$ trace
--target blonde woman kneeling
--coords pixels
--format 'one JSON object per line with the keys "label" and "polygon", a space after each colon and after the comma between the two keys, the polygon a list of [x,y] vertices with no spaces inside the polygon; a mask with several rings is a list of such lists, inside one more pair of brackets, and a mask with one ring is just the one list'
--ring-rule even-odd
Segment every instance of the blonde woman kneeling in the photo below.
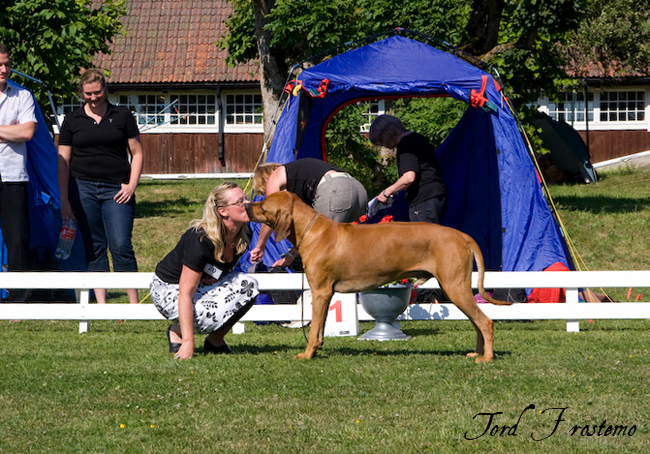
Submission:
{"label": "blonde woman kneeling", "polygon": [[212,353],[233,353],[223,339],[232,327],[252,306],[258,294],[257,282],[246,274],[233,271],[240,257],[248,248],[250,237],[248,225],[249,219],[244,206],[248,201],[243,191],[235,183],[224,183],[211,190],[204,207],[203,218],[190,222],[190,229],[185,232],[176,246],[157,266],[154,277],[150,286],[152,299],[159,312],[168,319],[179,321],[170,326],[167,332],[169,350],[176,359],[188,359],[194,355],[194,332],[211,333],[205,338],[204,349]]}

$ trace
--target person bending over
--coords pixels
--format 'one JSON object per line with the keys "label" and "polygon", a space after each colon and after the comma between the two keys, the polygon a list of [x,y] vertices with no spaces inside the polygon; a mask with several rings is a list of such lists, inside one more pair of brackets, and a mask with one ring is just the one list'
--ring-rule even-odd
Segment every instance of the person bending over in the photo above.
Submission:
{"label": "person bending over", "polygon": [[[342,171],[335,166],[322,160],[311,158],[303,158],[282,165],[274,163],[264,164],[255,171],[253,178],[253,186],[257,195],[268,195],[282,190],[286,190],[295,194],[305,203],[333,221],[343,223],[355,221],[366,212],[368,199],[366,191],[362,184],[347,173]],[[251,262],[260,262],[264,254],[266,244],[273,230],[268,225],[261,225],[259,238],[255,247],[251,252]],[[297,251],[294,247],[281,259],[274,263],[274,267],[288,267],[297,257]]]}

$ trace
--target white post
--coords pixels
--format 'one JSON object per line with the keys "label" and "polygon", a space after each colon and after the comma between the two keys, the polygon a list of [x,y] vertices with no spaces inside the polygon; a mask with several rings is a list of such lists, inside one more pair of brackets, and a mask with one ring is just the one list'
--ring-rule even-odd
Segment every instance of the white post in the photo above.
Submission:
{"label": "white post", "polygon": [[[577,288],[566,288],[566,304],[579,304],[579,293]],[[567,332],[579,332],[580,328],[579,319],[573,319],[571,320],[567,320]]]}
{"label": "white post", "polygon": [[232,334],[243,334],[245,331],[245,324],[242,322],[236,322],[233,326],[232,330]]}
{"label": "white post", "polygon": [[[86,289],[79,290],[79,302],[84,310],[89,303],[89,296],[90,290]],[[89,328],[89,321],[85,320],[81,320],[79,323],[79,334],[88,332]],[[81,311],[84,312],[86,311]]]}

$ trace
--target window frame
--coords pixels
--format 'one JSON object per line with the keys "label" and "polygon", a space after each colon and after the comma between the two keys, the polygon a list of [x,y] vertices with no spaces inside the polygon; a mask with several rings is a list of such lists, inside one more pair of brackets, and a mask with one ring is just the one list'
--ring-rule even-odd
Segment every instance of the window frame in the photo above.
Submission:
{"label": "window frame", "polygon": [[[117,105],[127,105],[134,114],[141,134],[180,133],[219,133],[221,122],[217,92],[213,90],[180,90],[176,91],[117,91],[109,94],[108,98],[111,103]],[[261,112],[254,114],[261,117],[261,123],[229,125],[224,119],[224,133],[263,133],[263,105]],[[260,91],[249,90],[228,90],[221,93],[221,105],[224,112],[227,107],[227,96],[261,96]],[[195,115],[190,114],[197,119],[197,123],[174,124],[175,115],[185,113],[192,110],[192,106],[196,106],[199,112]],[[62,124],[65,115],[63,110],[70,111],[83,105],[83,100],[78,104],[73,103],[72,99],[80,99],[72,96],[69,101],[57,107],[57,114]],[[141,118],[146,115],[159,116],[158,126],[151,123],[142,122]],[[141,97],[147,97],[146,101],[153,97],[153,103],[140,103]],[[200,118],[206,117],[206,123],[201,123]],[[208,102],[209,97],[213,97],[214,104]],[[201,97],[206,97],[205,102],[201,102]],[[214,116],[214,123],[209,119]],[[186,102],[180,102],[185,97]],[[135,109],[136,104],[140,109]],[[156,108],[150,108],[153,104]],[[190,99],[197,96],[195,100]]]}
{"label": "window frame", "polygon": [[[618,87],[617,88],[601,87],[588,92],[593,93],[593,109],[589,112],[591,115],[588,124],[589,130],[645,130],[650,131],[650,123],[649,119],[650,109],[650,89],[644,86]],[[636,108],[634,112],[643,112],[643,120],[627,120],[605,121],[601,120],[601,98],[604,98],[604,93],[608,93],[607,97],[609,98],[609,93],[633,93],[637,94],[642,93],[640,100],[634,99],[636,103],[643,102],[643,109]],[[547,114],[553,118],[552,113],[557,111],[552,108],[558,104],[546,97],[543,97],[538,100],[538,110]],[[565,121],[575,129],[579,131],[583,131],[587,129],[587,124],[584,120],[580,121]],[[618,100],[606,100],[602,99],[603,102],[618,102]],[[592,101],[588,101],[591,106]]]}

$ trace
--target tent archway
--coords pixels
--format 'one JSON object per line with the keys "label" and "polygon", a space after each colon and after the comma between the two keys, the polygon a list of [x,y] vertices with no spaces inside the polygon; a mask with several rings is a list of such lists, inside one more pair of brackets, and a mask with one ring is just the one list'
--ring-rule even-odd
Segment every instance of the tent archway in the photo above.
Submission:
{"label": "tent archway", "polygon": [[449,189],[449,207],[444,224],[470,234],[478,243],[485,257],[487,269],[509,271],[539,271],[557,262],[570,266],[565,246],[557,224],[544,196],[537,171],[498,77],[452,54],[399,35],[405,30],[398,30],[391,36],[342,53],[304,70],[296,77],[280,116],[266,161],[282,163],[305,157],[325,158],[325,125],[341,107],[356,100],[395,97],[449,96],[471,106],[436,152],[443,176]]}

